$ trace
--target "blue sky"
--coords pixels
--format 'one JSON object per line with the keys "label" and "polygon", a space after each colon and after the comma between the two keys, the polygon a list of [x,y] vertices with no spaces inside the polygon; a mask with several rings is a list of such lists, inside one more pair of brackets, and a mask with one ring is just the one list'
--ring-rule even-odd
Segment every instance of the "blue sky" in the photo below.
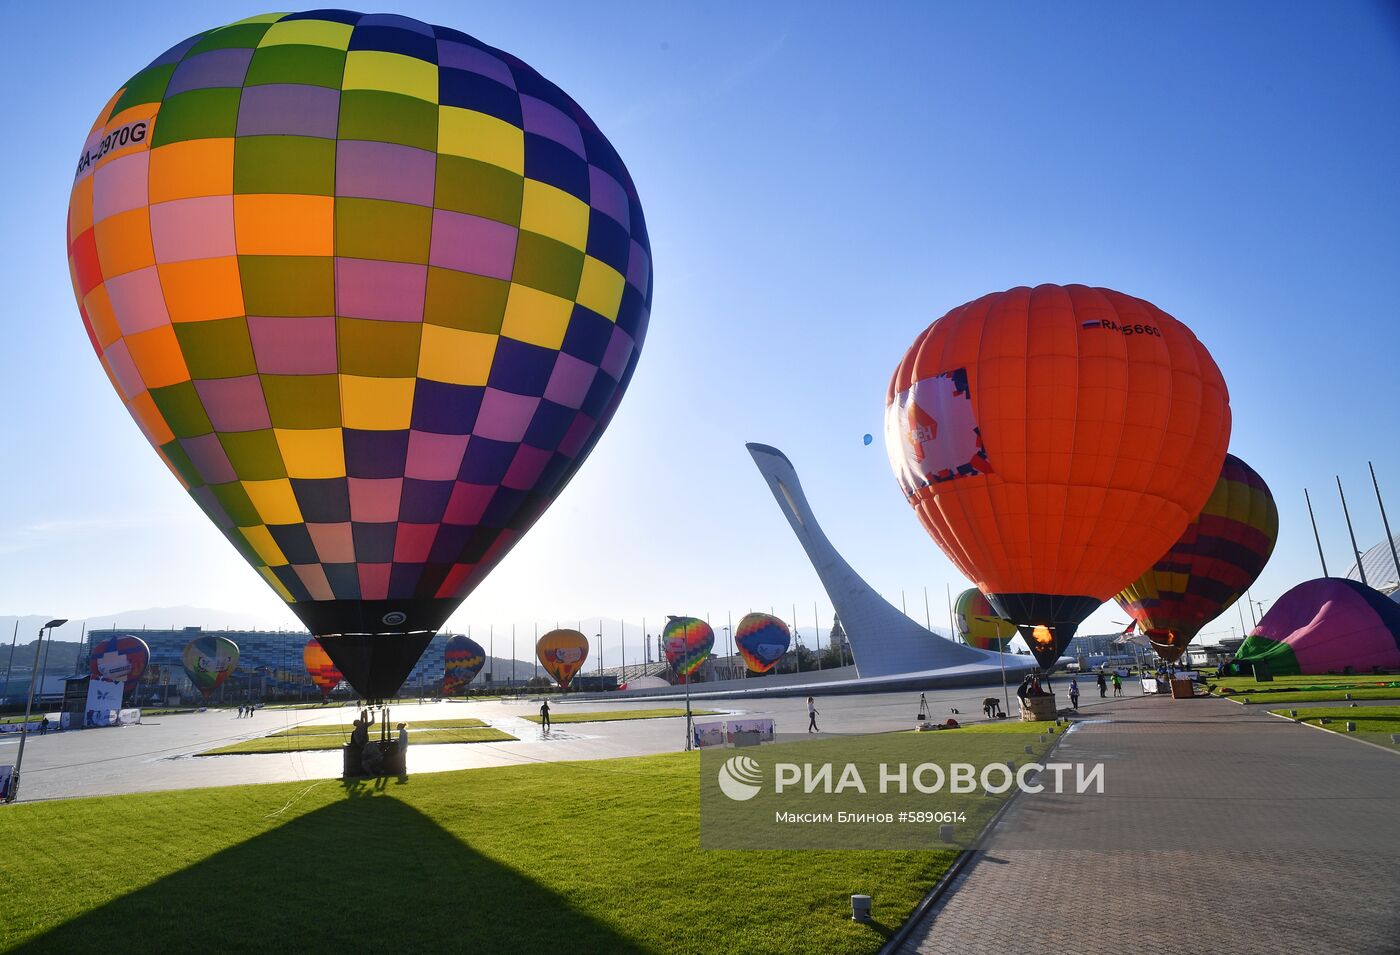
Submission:
{"label": "blue sky", "polygon": [[[829,622],[828,602],[744,450],[745,440],[775,444],[792,458],[829,535],[870,582],[922,620],[922,587],[938,598],[965,585],[902,501],[880,442],[884,387],[917,331],[952,307],[988,291],[1048,281],[1107,285],[1151,300],[1189,325],[1211,350],[1229,382],[1235,423],[1231,449],[1265,475],[1280,504],[1279,547],[1253,594],[1268,599],[1319,571],[1301,489],[1310,487],[1333,573],[1351,563],[1333,476],[1343,476],[1362,548],[1382,537],[1365,461],[1373,460],[1400,526],[1400,450],[1394,442],[1400,226],[1400,27],[1382,3],[983,4],[556,4],[385,2],[383,8],[456,27],[519,55],[572,94],[609,135],[632,171],[647,215],[655,259],[655,312],[637,376],[609,432],[561,499],[451,621],[455,625],[694,614],[792,607],[809,624],[814,599]],[[68,283],[62,231],[73,164],[94,114],[130,74],[181,37],[263,10],[239,3],[90,4],[69,14],[31,5],[9,10],[0,77],[10,94],[7,149],[0,155],[0,270],[8,299],[0,372],[5,410],[0,462],[0,612],[73,616],[181,603],[258,614],[272,626],[293,618],[178,489],[114,396],[84,336]],[[1091,618],[1088,630],[1123,617],[1112,604]],[[1234,609],[1206,632],[1239,626]]]}

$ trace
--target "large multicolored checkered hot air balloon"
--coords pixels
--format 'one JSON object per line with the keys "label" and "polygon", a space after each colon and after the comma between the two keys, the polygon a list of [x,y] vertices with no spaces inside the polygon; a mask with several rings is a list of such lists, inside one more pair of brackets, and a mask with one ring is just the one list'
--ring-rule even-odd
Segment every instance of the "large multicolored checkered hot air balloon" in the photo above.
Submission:
{"label": "large multicolored checkered hot air balloon", "polygon": [[959,594],[954,603],[953,616],[957,636],[965,643],[978,649],[1006,652],[1011,639],[1016,636],[1017,630],[1016,626],[998,615],[995,609],[981,592],[975,588],[970,588]]}
{"label": "large multicolored checkered hot air balloon", "polygon": [[141,639],[133,635],[117,635],[102,640],[92,647],[89,656],[90,673],[93,678],[104,681],[122,684],[123,695],[131,692],[141,678],[150,661],[149,646]]}
{"label": "large multicolored checkered hot air balloon", "polygon": [[485,649],[475,641],[464,635],[458,634],[450,638],[444,651],[444,674],[442,692],[445,697],[462,693],[485,665],[486,657]]}
{"label": "large multicolored checkered hot air balloon", "polygon": [[920,333],[896,369],[887,392],[886,442],[895,476],[928,533],[1003,617],[1016,625],[1043,667],[1053,666],[1083,620],[1162,556],[1210,497],[1226,452],[1231,422],[1226,385],[1211,355],[1184,324],[1147,302],[1103,287],[1043,285],[990,294],[950,311]]}
{"label": "large multicolored checkered hot air balloon", "polygon": [[595,444],[615,411],[635,368],[646,331],[652,291],[649,241],[637,193],[624,163],[592,120],[569,96],[517,58],[455,30],[397,16],[321,10],[253,17],[179,42],[126,82],[102,109],[78,159],[68,216],[68,261],[83,322],[112,384],[164,462],[231,542],[318,637],[354,687],[371,700],[395,692],[435,632],[557,496]]}
{"label": "large multicolored checkered hot air balloon", "polygon": [[1365,673],[1377,668],[1390,672],[1400,668],[1400,605],[1367,585],[1345,578],[1326,577],[1302,582],[1278,598],[1241,645],[1234,658],[1236,664],[1266,664],[1273,675],[1318,675],[1347,672]]}
{"label": "large multicolored checkered hot air balloon", "polygon": [[766,673],[779,663],[789,649],[791,642],[791,633],[785,622],[773,615],[761,613],[750,613],[743,617],[735,631],[734,639],[739,653],[750,671],[757,673]]}
{"label": "large multicolored checkered hot air balloon", "polygon": [[580,631],[569,629],[555,629],[539,637],[536,646],[537,657],[543,667],[561,688],[566,690],[573,678],[582,667],[588,655],[588,640]]}
{"label": "large multicolored checkered hot air balloon", "polygon": [[714,632],[706,621],[693,617],[670,617],[663,630],[662,645],[667,661],[680,682],[686,682],[709,656],[714,644]]}
{"label": "large multicolored checkered hot air balloon", "polygon": [[1169,662],[1179,659],[1201,628],[1231,606],[1253,584],[1269,560],[1278,535],[1278,511],[1268,487],[1259,474],[1237,457],[1227,454],[1221,473],[1209,501],[1168,552],[1131,585],[1113,598],[1138,624],[1158,655]]}
{"label": "large multicolored checkered hot air balloon", "polygon": [[214,690],[221,686],[235,670],[240,653],[238,645],[230,638],[213,635],[206,635],[190,641],[183,650],[182,659],[185,672],[195,687],[207,701]]}
{"label": "large multicolored checkered hot air balloon", "polygon": [[318,639],[313,637],[305,645],[303,651],[303,662],[312,682],[322,693],[323,698],[328,697],[332,691],[344,681],[344,677]]}

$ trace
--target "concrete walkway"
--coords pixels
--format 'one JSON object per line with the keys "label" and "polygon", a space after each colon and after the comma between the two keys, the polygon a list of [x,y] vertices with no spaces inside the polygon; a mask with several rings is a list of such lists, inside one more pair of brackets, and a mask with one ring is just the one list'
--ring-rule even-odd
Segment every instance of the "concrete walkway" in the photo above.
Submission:
{"label": "concrete walkway", "polygon": [[991,835],[986,850],[977,852],[899,950],[901,955],[999,952],[1091,955],[1137,951],[1174,955],[1253,953],[1394,953],[1400,950],[1400,755],[1269,716],[1260,708],[1207,699],[1187,701],[1150,697],[1095,706],[1054,752],[1055,761],[1105,763],[1107,785],[1103,796],[1019,795]]}

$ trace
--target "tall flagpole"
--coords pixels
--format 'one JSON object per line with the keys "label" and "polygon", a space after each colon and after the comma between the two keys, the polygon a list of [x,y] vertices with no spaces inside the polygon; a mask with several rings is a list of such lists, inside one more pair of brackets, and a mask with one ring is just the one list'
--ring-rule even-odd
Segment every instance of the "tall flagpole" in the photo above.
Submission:
{"label": "tall flagpole", "polygon": [[1321,564],[1324,577],[1330,576],[1328,572],[1313,511],[1311,505],[1309,493],[1305,487],[1304,492],[1310,519]]}
{"label": "tall flagpole", "polygon": [[9,697],[9,686],[19,626],[18,616],[15,621],[14,632],[12,638],[12,644],[7,665],[5,681],[4,698],[7,705]]}
{"label": "tall flagpole", "polygon": [[1392,554],[1393,564],[1396,570],[1396,582],[1400,586],[1400,554],[1398,554],[1394,536],[1392,535],[1384,507],[1374,469],[1373,464],[1368,461],[1368,467],[1370,471],[1383,523],[1384,531]]}
{"label": "tall flagpole", "polygon": [[1353,553],[1359,573],[1361,583],[1366,586],[1370,586],[1361,560],[1361,553],[1357,547],[1355,538],[1339,476],[1336,479],[1340,497],[1349,533]]}

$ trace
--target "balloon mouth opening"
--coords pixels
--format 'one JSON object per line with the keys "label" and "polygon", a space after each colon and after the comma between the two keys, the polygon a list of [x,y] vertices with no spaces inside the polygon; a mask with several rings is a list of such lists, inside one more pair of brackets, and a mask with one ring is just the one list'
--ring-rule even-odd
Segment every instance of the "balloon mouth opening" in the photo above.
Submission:
{"label": "balloon mouth opening", "polygon": [[1089,596],[1030,593],[987,593],[986,597],[993,607],[1002,617],[1015,625],[1040,667],[1047,670],[1052,669],[1065,649],[1073,638],[1080,623],[1101,605],[1102,601]]}

